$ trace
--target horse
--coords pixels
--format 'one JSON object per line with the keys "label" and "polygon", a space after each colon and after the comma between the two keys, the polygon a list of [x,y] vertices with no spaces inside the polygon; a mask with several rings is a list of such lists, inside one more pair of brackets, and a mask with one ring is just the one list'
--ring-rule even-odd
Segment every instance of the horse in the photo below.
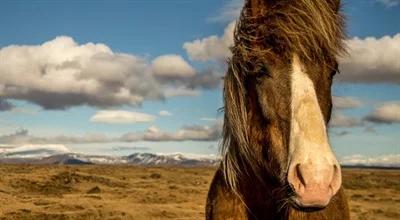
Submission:
{"label": "horse", "polygon": [[333,79],[338,70],[337,58],[346,54],[344,25],[345,20],[342,14],[340,0],[246,0],[234,32],[234,44],[231,48],[232,56],[228,61],[228,69],[224,77],[223,97],[224,101],[224,111],[222,139],[220,148],[222,159],[209,189],[206,205],[206,220],[251,219],[287,219],[344,220],[349,219],[349,209],[342,185],[341,168],[329,144],[327,128],[331,116],[332,104],[331,88]]}

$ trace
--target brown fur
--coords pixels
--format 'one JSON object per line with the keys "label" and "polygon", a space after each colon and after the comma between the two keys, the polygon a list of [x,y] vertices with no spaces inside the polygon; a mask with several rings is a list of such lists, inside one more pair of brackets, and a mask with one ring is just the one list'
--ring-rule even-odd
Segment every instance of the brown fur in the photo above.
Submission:
{"label": "brown fur", "polygon": [[233,55],[229,63],[229,68],[224,80],[224,117],[223,140],[221,148],[223,160],[211,186],[207,202],[207,219],[348,219],[348,209],[346,200],[342,190],[334,197],[330,205],[322,210],[310,212],[293,208],[290,200],[291,192],[286,180],[290,122],[290,65],[293,54],[297,55],[304,65],[307,73],[314,84],[321,110],[328,124],[331,112],[331,88],[332,78],[337,69],[336,57],[345,51],[342,42],[344,35],[344,22],[340,12],[340,4],[338,0],[247,0],[235,30],[235,44],[232,48]]}
{"label": "brown fur", "polygon": [[338,192],[327,207],[321,210],[307,211],[301,211],[292,207],[283,207],[273,200],[278,195],[273,195],[281,192],[275,192],[268,189],[263,189],[250,181],[247,183],[248,189],[241,191],[245,193],[244,199],[242,199],[234,193],[227,184],[220,169],[217,172],[211,185],[207,200],[206,213],[206,220],[282,220],[286,219],[295,220],[346,220],[350,219],[349,209],[343,189]]}

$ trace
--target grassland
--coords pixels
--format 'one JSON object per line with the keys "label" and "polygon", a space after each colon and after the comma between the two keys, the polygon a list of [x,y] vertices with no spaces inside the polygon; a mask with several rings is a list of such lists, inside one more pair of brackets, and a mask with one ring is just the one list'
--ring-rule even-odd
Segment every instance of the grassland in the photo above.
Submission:
{"label": "grassland", "polygon": [[[99,220],[138,219],[204,219],[204,205],[208,188],[215,168],[150,168],[127,166],[44,166],[16,165],[0,165],[0,220],[20,219],[25,220],[57,220],[72,219],[76,220],[85,219]],[[400,170],[348,169],[344,169],[344,183],[350,203],[352,219],[400,219]]]}

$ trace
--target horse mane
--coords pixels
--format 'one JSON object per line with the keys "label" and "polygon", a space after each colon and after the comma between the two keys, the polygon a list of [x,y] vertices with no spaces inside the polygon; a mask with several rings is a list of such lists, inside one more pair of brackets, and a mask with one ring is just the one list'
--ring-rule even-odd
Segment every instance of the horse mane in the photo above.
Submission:
{"label": "horse mane", "polygon": [[238,179],[250,173],[257,176],[263,157],[254,153],[254,144],[249,136],[250,126],[248,115],[249,111],[246,86],[246,77],[263,70],[267,69],[266,56],[269,60],[274,59],[290,61],[294,52],[303,61],[316,63],[327,62],[328,58],[337,57],[346,51],[343,43],[344,35],[344,19],[340,12],[340,4],[338,0],[299,0],[293,1],[285,0],[275,1],[269,5],[263,0],[265,7],[259,7],[256,14],[250,0],[246,0],[245,4],[235,30],[234,37],[234,45],[231,49],[233,56],[228,62],[228,70],[224,79],[224,114],[223,139],[220,147],[222,158],[222,168],[226,182],[233,192],[240,195],[238,188]]}

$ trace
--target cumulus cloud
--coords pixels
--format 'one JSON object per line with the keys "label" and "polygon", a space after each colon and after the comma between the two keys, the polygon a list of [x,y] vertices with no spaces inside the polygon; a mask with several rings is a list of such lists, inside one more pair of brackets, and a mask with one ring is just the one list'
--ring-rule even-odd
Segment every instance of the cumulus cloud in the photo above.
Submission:
{"label": "cumulus cloud", "polygon": [[222,79],[225,72],[225,70],[223,70],[217,67],[214,68],[216,69],[212,69],[204,71],[200,74],[195,75],[194,77],[190,79],[187,83],[188,88],[198,88],[211,89],[216,88],[222,85]]}
{"label": "cumulus cloud", "polygon": [[202,93],[200,91],[191,89],[183,86],[178,86],[174,87],[170,87],[165,89],[165,96],[169,98],[171,97],[184,96],[198,96]]}
{"label": "cumulus cloud", "polygon": [[141,134],[135,133],[130,133],[124,134],[121,138],[122,141],[127,142],[135,142],[140,140],[145,141],[157,142],[166,141],[215,141],[219,139],[222,131],[222,127],[220,123],[216,123],[211,126],[201,126],[197,125],[189,126],[185,126],[174,133],[161,131],[160,129],[154,126],[150,127],[146,132]]}
{"label": "cumulus cloud", "polygon": [[223,7],[218,16],[215,16],[209,19],[212,21],[217,22],[228,22],[234,20],[239,17],[241,10],[243,6],[244,2],[243,0],[230,0],[230,2],[229,2]]}
{"label": "cumulus cloud", "polygon": [[222,130],[222,122],[218,121],[208,126],[194,125],[188,126],[184,126],[180,129],[174,132],[167,132],[162,130],[155,126],[149,127],[146,131],[138,132],[131,132],[120,135],[122,136],[111,137],[104,134],[87,134],[80,136],[71,136],[63,135],[47,137],[40,137],[32,135],[25,129],[19,130],[12,134],[0,136],[0,145],[14,146],[32,144],[36,145],[43,144],[83,144],[106,143],[127,143],[147,141],[152,142],[175,141],[179,142],[188,141],[216,141],[220,138]]}
{"label": "cumulus cloud", "polygon": [[39,137],[31,135],[27,129],[20,129],[15,132],[11,134],[5,135],[0,136],[0,144],[12,145],[41,144],[73,144],[96,143],[105,143],[112,142],[112,140],[104,134],[87,134],[80,136],[70,136],[62,135],[51,137]]}
{"label": "cumulus cloud", "polygon": [[30,136],[33,138],[31,139],[33,143],[49,143],[70,144],[77,144],[104,143],[108,143],[113,142],[113,139],[104,134],[98,133],[90,133],[80,136],[72,136],[62,135],[51,137],[38,137]]}
{"label": "cumulus cloud", "polygon": [[337,75],[339,81],[358,83],[391,83],[400,84],[400,63],[399,59],[400,55],[400,34],[396,34],[395,36],[385,36],[378,39],[373,37],[369,37],[362,39],[356,37],[352,39],[347,40],[347,44],[349,49],[349,56],[343,57],[340,61],[340,67],[342,74]]}
{"label": "cumulus cloud", "polygon": [[112,124],[127,124],[145,122],[150,122],[155,121],[156,117],[152,115],[138,112],[127,111],[117,110],[101,110],[103,111],[98,111],[96,114],[91,117],[90,121],[92,122],[96,122]]}
{"label": "cumulus cloud", "polygon": [[157,77],[171,79],[176,79],[193,77],[196,73],[195,71],[181,56],[177,55],[163,55],[165,56],[160,56],[156,58],[152,61],[152,68],[154,73]]}
{"label": "cumulus cloud", "polygon": [[0,112],[3,111],[9,111],[15,108],[15,106],[13,104],[6,100],[0,98]]}
{"label": "cumulus cloud", "polygon": [[125,142],[146,141],[158,142],[165,141],[215,141],[219,139],[222,131],[222,122],[218,121],[209,126],[196,125],[184,126],[180,129],[175,132],[168,132],[162,131],[158,128],[154,126],[150,127],[148,130],[143,133],[128,133],[121,136],[120,140]]}
{"label": "cumulus cloud", "polygon": [[184,43],[183,47],[191,59],[197,61],[201,61],[206,62],[204,61],[219,60],[224,60],[229,57],[231,54],[229,47],[233,45],[234,40],[233,39],[233,34],[236,22],[232,22],[225,28],[223,36],[220,37],[215,35],[202,39],[198,39],[194,41]]}
{"label": "cumulus cloud", "polygon": [[354,118],[350,117],[347,116],[339,112],[334,112],[329,123],[329,126],[332,127],[337,127],[335,128],[341,127],[339,128],[354,127],[360,125],[360,121]]}
{"label": "cumulus cloud", "polygon": [[29,142],[32,138],[28,133],[30,132],[26,129],[18,129],[15,133],[7,135],[0,136],[0,143],[5,144],[18,144],[25,143]]}
{"label": "cumulus cloud", "polygon": [[3,98],[26,100],[37,104],[47,109],[62,109],[72,106],[81,105],[108,106],[128,104],[133,105],[139,104],[146,99],[161,99],[163,94],[151,73],[145,60],[137,56],[120,53],[114,53],[107,45],[90,43],[79,45],[70,37],[63,36],[36,46],[18,46],[14,45],[6,47],[0,49],[0,94]]}
{"label": "cumulus cloud", "polygon": [[41,158],[59,154],[62,154],[71,153],[71,152],[66,146],[62,145],[56,145],[50,144],[46,145],[36,145],[28,144],[30,145],[25,145],[13,148],[10,148],[1,153],[2,158],[3,157],[14,158],[12,157],[21,158]]}
{"label": "cumulus cloud", "polygon": [[112,147],[112,150],[115,151],[147,151],[151,149],[149,147],[145,147],[131,146],[116,146]]}
{"label": "cumulus cloud", "polygon": [[352,97],[345,97],[337,96],[333,96],[333,107],[338,110],[343,109],[348,109],[361,107],[363,104],[361,101],[356,98]]}
{"label": "cumulus cloud", "polygon": [[374,0],[377,2],[383,4],[387,7],[393,7],[399,5],[400,5],[400,0]]}
{"label": "cumulus cloud", "polygon": [[200,120],[205,121],[216,121],[220,119],[217,118],[207,117],[204,117],[200,118]]}
{"label": "cumulus cloud", "polygon": [[[136,106],[147,100],[161,100],[173,96],[190,95],[198,93],[198,89],[205,89],[214,88],[219,84],[215,83],[216,76],[207,72],[198,72],[179,55],[165,55],[158,57],[151,61],[135,55],[115,52],[105,44],[97,44],[91,43],[79,44],[70,37],[62,36],[39,45],[13,45],[0,48],[0,95],[3,109],[9,108],[8,99],[23,100],[38,104],[45,109],[64,109],[75,106],[88,105],[97,107]],[[184,91],[186,92],[170,92],[174,90]]]}
{"label": "cumulus cloud", "polygon": [[400,102],[388,102],[390,103],[385,103],[380,106],[364,118],[365,121],[369,121],[369,122],[385,124],[400,123]]}
{"label": "cumulus cloud", "polygon": [[41,137],[35,136],[30,134],[28,130],[24,129],[21,129],[12,134],[4,135],[0,136],[0,143],[10,146],[16,146],[34,144],[32,145],[55,144],[78,144],[101,143],[109,143],[114,141],[110,138],[103,134],[87,134],[80,136],[69,136],[63,135],[48,137]]}
{"label": "cumulus cloud", "polygon": [[165,55],[155,58],[152,62],[152,71],[158,81],[165,85],[164,93],[165,97],[178,96],[190,96],[198,93],[199,92],[195,90],[199,88],[204,89],[213,89],[219,86],[221,83],[222,76],[224,71],[220,71],[218,67],[213,68],[198,72],[187,62],[179,55]]}
{"label": "cumulus cloud", "polygon": [[393,167],[400,167],[400,154],[389,154],[387,155],[371,156],[359,155],[355,155],[345,156],[340,159],[341,164],[346,165],[354,165],[372,166]]}
{"label": "cumulus cloud", "polygon": [[[347,47],[350,55],[340,58],[340,68],[341,74],[337,75],[338,82],[365,83],[391,83],[400,84],[400,33],[393,36],[386,36],[379,38],[371,37],[367,37],[363,39],[357,37],[346,40]],[[183,46],[190,58],[196,61],[218,61],[225,60],[231,56],[229,47],[233,45],[233,34],[236,21],[233,21],[226,27],[223,36],[218,36],[214,35],[190,42],[186,42]]]}
{"label": "cumulus cloud", "polygon": [[172,113],[168,112],[170,111],[163,110],[159,112],[159,115],[162,116],[167,117],[168,116],[172,116]]}

